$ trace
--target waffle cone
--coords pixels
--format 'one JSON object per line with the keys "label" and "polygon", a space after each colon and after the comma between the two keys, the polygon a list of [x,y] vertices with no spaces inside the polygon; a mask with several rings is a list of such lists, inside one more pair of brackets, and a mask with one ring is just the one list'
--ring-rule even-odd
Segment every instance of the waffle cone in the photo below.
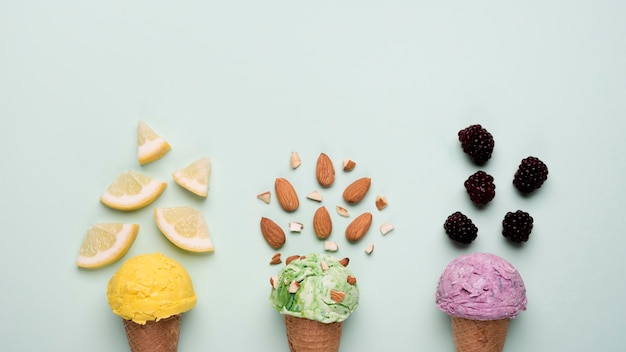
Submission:
{"label": "waffle cone", "polygon": [[289,346],[291,352],[338,352],[342,333],[342,328],[343,322],[328,323],[324,323],[304,318],[295,317],[285,314],[284,319]]}
{"label": "waffle cone", "polygon": [[466,318],[451,317],[452,330],[456,347],[456,352],[502,352],[504,347],[508,327],[509,319],[491,320],[485,321],[465,319]]}
{"label": "waffle cone", "polygon": [[156,321],[149,321],[144,325],[138,324],[130,320],[124,320],[124,325],[131,352],[176,352],[178,347],[181,313],[167,318]]}

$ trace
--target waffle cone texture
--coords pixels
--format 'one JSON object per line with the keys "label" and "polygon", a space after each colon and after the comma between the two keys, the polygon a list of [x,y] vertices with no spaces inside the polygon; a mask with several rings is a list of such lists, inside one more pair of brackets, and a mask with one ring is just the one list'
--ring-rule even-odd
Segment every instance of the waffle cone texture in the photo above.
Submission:
{"label": "waffle cone texture", "polygon": [[338,352],[342,333],[343,322],[324,323],[304,318],[295,317],[285,314],[284,319],[289,346],[291,352]]}
{"label": "waffle cone texture", "polygon": [[136,323],[130,320],[123,320],[131,352],[176,352],[178,347],[181,313],[173,316],[155,321],[149,321],[144,325]]}
{"label": "waffle cone texture", "polygon": [[509,322],[508,318],[497,320],[490,320],[484,321],[467,319],[456,317],[450,317],[453,334],[456,348],[456,352],[502,352],[504,347]]}

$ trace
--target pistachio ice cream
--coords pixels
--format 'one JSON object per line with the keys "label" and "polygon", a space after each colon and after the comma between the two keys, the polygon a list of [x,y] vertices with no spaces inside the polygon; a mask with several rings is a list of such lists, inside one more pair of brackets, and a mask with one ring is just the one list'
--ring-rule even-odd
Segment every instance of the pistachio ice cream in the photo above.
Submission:
{"label": "pistachio ice cream", "polygon": [[310,254],[291,261],[275,276],[270,279],[272,286],[270,297],[270,303],[276,310],[282,314],[284,319],[290,350],[294,352],[325,351],[329,352],[338,351],[342,332],[342,324],[354,311],[358,305],[359,299],[359,291],[355,277],[346,267],[348,262],[347,258],[340,261],[330,255],[322,254]]}
{"label": "pistachio ice cream", "polygon": [[270,297],[271,305],[281,313],[301,318],[314,320],[324,323],[340,322],[345,320],[357,307],[359,299],[359,292],[356,279],[348,269],[332,256],[321,254],[310,254],[293,261],[283,268],[278,275],[271,280],[274,282]]}

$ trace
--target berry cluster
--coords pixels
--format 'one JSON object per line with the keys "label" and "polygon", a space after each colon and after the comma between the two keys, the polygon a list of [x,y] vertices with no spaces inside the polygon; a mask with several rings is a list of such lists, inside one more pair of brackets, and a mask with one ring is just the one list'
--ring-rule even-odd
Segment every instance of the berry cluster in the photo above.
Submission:
{"label": "berry cluster", "polygon": [[473,223],[467,216],[457,211],[449,216],[446,220],[444,224],[444,228],[446,233],[451,240],[464,244],[469,244],[476,239],[478,231],[477,227]]}
{"label": "berry cluster", "polygon": [[486,204],[492,200],[495,196],[495,184],[493,183],[494,179],[491,175],[488,174],[483,171],[478,171],[471,176],[463,183],[470,198],[473,203],[480,206]]}
{"label": "berry cluster", "polygon": [[494,140],[491,134],[479,124],[474,124],[458,132],[458,138],[461,144],[463,150],[476,164],[484,164],[490,159],[494,148]]}
{"label": "berry cluster", "polygon": [[508,212],[505,216],[502,222],[503,229],[502,233],[504,237],[516,243],[527,242],[533,227],[533,218],[526,212],[519,210],[515,212]]}
{"label": "berry cluster", "polygon": [[[483,165],[490,159],[495,145],[493,137],[488,131],[479,124],[474,124],[458,132],[458,136],[462,149],[476,164]],[[532,156],[523,159],[513,177],[513,186],[523,194],[529,194],[541,187],[548,177],[548,168],[539,158]],[[494,177],[483,171],[478,171],[467,178],[463,185],[472,203],[478,206],[484,206],[495,198],[495,190]],[[513,242],[520,243],[528,241],[533,225],[533,219],[528,213],[521,210],[506,213],[502,223],[502,235]],[[444,229],[449,238],[458,243],[469,244],[477,238],[478,229],[467,216],[458,211],[449,216],[444,223]]]}
{"label": "berry cluster", "polygon": [[521,193],[528,194],[541,187],[543,183],[547,180],[548,174],[548,167],[540,159],[531,156],[522,160],[515,174],[514,175],[513,184]]}

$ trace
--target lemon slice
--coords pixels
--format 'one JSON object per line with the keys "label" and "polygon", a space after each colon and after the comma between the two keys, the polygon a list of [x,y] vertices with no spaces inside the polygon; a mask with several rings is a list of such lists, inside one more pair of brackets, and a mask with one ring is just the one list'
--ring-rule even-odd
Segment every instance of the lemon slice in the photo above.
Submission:
{"label": "lemon slice", "polygon": [[113,209],[129,211],[142,208],[150,204],[159,197],[161,193],[165,190],[167,183],[153,179],[148,176],[142,175],[130,169],[128,172],[122,173],[117,176],[100,198],[101,202]]}
{"label": "lemon slice", "polygon": [[84,268],[99,268],[110,264],[118,260],[124,256],[135,240],[139,230],[139,224],[103,223],[98,223],[93,225],[85,234],[83,241],[80,248],[79,255],[76,261],[76,266]]}
{"label": "lemon slice", "polygon": [[154,214],[155,222],[160,230],[172,243],[181,248],[193,252],[213,252],[214,248],[206,222],[202,213],[198,210],[190,206],[180,206],[182,207],[162,208],[154,208]]}
{"label": "lemon slice", "polygon": [[178,185],[199,196],[206,197],[208,196],[208,192],[210,175],[210,159],[203,157],[183,168],[172,173],[173,178]]}
{"label": "lemon slice", "polygon": [[138,160],[141,165],[155,161],[164,156],[172,148],[167,141],[157,134],[143,121],[139,121],[138,124],[137,136],[138,152]]}

